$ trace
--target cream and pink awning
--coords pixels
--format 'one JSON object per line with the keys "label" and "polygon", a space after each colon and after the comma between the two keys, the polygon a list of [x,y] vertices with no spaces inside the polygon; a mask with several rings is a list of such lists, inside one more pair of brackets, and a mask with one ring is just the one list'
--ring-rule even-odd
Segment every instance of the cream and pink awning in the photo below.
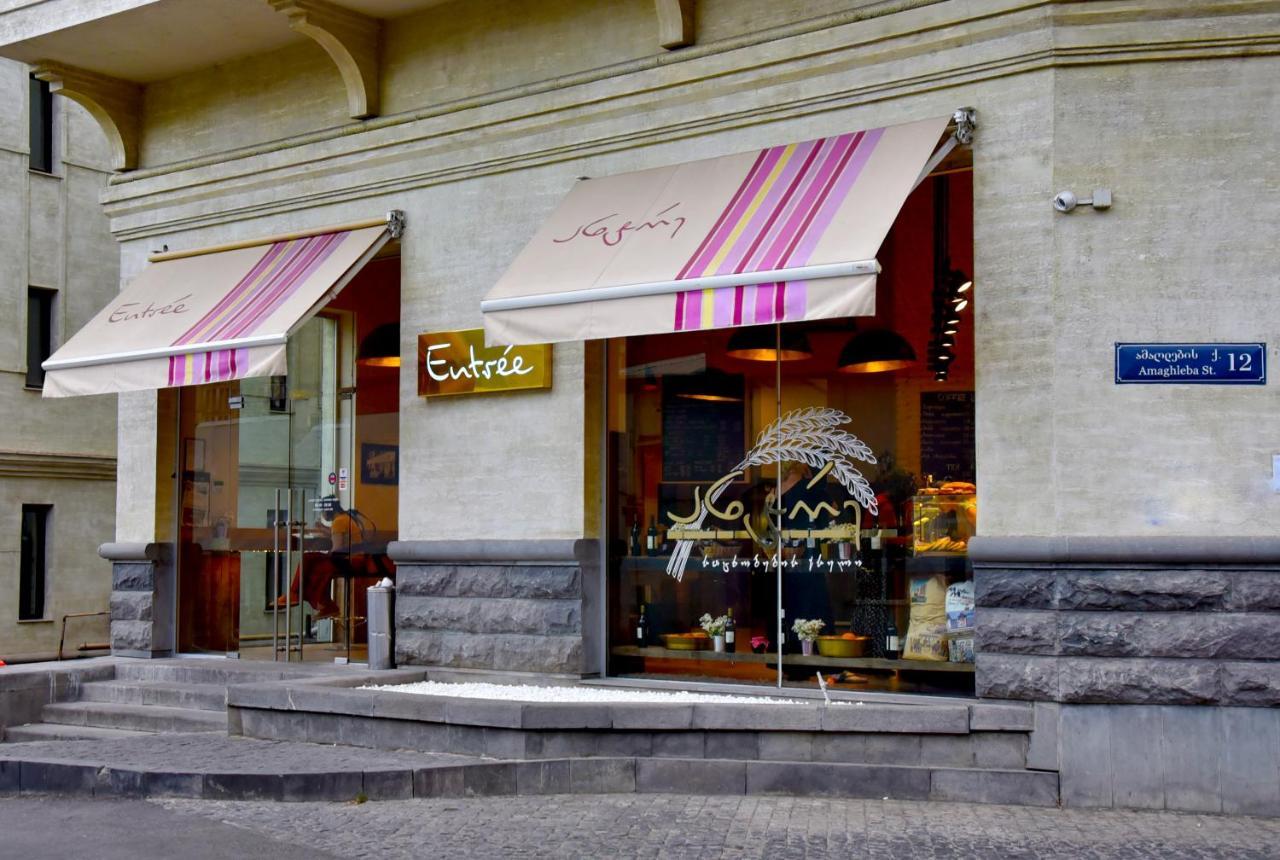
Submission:
{"label": "cream and pink awning", "polygon": [[117,297],[42,365],[46,371],[43,396],[59,397],[162,388],[286,373],[287,337],[324,305],[398,230],[399,212],[388,219],[200,251],[158,255]]}
{"label": "cream and pink awning", "polygon": [[951,117],[942,117],[577,183],[481,303],[488,342],[498,344],[553,342],[875,314],[876,252],[935,149]]}

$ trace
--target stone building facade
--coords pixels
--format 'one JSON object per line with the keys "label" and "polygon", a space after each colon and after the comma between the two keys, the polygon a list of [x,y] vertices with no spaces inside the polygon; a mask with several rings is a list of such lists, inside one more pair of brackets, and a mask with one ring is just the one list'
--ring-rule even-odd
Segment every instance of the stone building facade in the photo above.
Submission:
{"label": "stone building facade", "polygon": [[[1036,752],[1046,769],[1061,769],[1064,803],[1280,813],[1274,580],[1280,573],[1273,386],[1116,386],[1116,342],[1264,342],[1272,360],[1280,314],[1266,232],[1277,213],[1280,11],[1272,2],[962,2],[577,2],[244,2],[236,20],[187,16],[160,3],[50,2],[0,13],[1,54],[34,63],[67,94],[97,106],[120,169],[104,195],[125,276],[137,275],[154,249],[218,245],[403,210],[408,226],[399,242],[401,354],[410,368],[418,332],[476,328],[480,300],[577,177],[610,175],[975,108],[980,129],[973,146],[976,446],[981,533],[971,546],[978,600],[977,695],[1033,701],[1059,741]],[[553,389],[533,398],[422,400],[407,369],[400,374],[399,657],[412,662],[583,675],[603,671],[600,551],[602,347],[591,341],[556,346]],[[120,395],[120,476],[115,544],[103,551],[163,608],[170,509],[161,489],[169,415],[154,390]],[[123,653],[168,653],[174,619],[118,618]],[[1055,211],[1055,194],[1113,191],[1112,207]],[[147,47],[122,60],[103,46],[124,39]],[[158,32],[201,34],[189,44],[155,39]]]}
{"label": "stone building facade", "polygon": [[[0,414],[5,416],[0,443],[0,553],[4,573],[0,580],[0,660],[49,659],[56,655],[63,615],[107,611],[109,584],[104,578],[96,546],[113,535],[115,515],[115,398],[109,394],[80,401],[48,402],[28,382],[28,290],[35,288],[52,298],[54,345],[83,325],[118,288],[118,251],[99,201],[111,168],[103,134],[84,108],[56,97],[52,99],[52,163],[49,170],[32,169],[28,115],[29,69],[24,63],[0,62],[0,198],[5,228],[0,239],[0,314],[7,322],[0,340]],[[20,620],[20,581],[23,505],[49,507],[42,617]],[[80,645],[108,642],[106,617],[73,618],[66,623],[70,654]]]}

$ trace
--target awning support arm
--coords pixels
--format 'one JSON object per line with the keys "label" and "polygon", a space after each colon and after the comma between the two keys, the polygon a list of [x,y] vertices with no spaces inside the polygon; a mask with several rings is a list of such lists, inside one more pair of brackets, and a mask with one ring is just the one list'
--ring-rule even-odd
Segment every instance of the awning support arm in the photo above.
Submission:
{"label": "awning support arm", "polygon": [[974,130],[976,126],[976,111],[971,107],[957,109],[953,114],[952,123],[954,127],[953,133],[938,149],[923,167],[911,190],[914,191],[928,177],[956,146],[972,144]]}
{"label": "awning support arm", "polygon": [[881,268],[875,259],[856,261],[656,282],[599,287],[579,290],[490,299],[481,301],[482,313],[576,304],[590,302],[669,294],[700,289],[763,284],[785,281],[808,281],[833,278],[878,274]]}

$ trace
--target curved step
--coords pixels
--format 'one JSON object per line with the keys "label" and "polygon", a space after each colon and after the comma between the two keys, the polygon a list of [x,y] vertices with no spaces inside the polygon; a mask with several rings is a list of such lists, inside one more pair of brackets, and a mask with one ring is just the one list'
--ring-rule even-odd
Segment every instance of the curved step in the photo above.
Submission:
{"label": "curved step", "polygon": [[85,701],[50,703],[41,710],[42,721],[47,723],[149,732],[184,732],[225,731],[227,727],[226,712],[217,712],[156,706]]}

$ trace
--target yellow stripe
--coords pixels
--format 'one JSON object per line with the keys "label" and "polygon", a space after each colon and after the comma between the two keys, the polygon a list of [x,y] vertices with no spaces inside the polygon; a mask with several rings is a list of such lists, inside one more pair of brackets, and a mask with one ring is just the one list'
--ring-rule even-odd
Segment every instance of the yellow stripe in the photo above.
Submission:
{"label": "yellow stripe", "polygon": [[704,329],[709,329],[714,327],[714,312],[715,290],[711,288],[702,289],[701,312],[701,318],[700,327]]}
{"label": "yellow stripe", "polygon": [[758,191],[732,231],[722,244],[720,250],[700,274],[706,276],[714,273],[732,251],[735,243],[761,205],[796,150],[796,143],[786,147],[769,175]]}
{"label": "yellow stripe", "polygon": [[[242,292],[237,301],[232,305],[224,309],[222,313],[207,322],[204,327],[195,334],[192,343],[198,343],[210,332],[256,297],[258,291],[265,282],[286,265],[296,251],[296,247],[286,247],[270,266],[262,271],[252,284],[250,288]],[[261,261],[260,257],[252,264],[251,269]]]}

